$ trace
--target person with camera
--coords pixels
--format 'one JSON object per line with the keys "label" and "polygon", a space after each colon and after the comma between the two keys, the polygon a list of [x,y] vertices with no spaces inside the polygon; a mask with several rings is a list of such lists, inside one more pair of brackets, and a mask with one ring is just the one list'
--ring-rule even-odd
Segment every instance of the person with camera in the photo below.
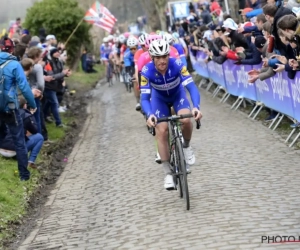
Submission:
{"label": "person with camera", "polygon": [[49,114],[48,113],[49,108],[51,108],[51,111],[54,117],[55,121],[57,127],[64,127],[64,125],[61,120],[59,113],[59,102],[57,96],[57,92],[61,92],[63,88],[63,86],[64,78],[70,76],[72,73],[70,69],[65,69],[63,68],[63,64],[59,58],[60,58],[60,52],[57,48],[53,48],[50,52],[51,60],[49,60],[49,64],[47,66],[47,75],[52,77],[53,80],[48,82],[46,81],[45,85],[44,96],[46,99],[43,111],[45,119]]}
{"label": "person with camera", "polygon": [[25,142],[25,138],[23,124],[19,111],[19,107],[17,94],[17,87],[19,89],[32,109],[30,110],[33,114],[36,110],[36,105],[33,94],[27,80],[23,69],[21,65],[13,55],[14,49],[14,44],[12,40],[8,38],[2,38],[0,41],[0,46],[1,50],[0,55],[0,79],[1,83],[0,100],[0,141],[4,140],[6,128],[11,134],[15,148],[18,164],[19,175],[21,181],[26,181],[30,179],[30,173],[27,168],[28,162],[28,154]]}

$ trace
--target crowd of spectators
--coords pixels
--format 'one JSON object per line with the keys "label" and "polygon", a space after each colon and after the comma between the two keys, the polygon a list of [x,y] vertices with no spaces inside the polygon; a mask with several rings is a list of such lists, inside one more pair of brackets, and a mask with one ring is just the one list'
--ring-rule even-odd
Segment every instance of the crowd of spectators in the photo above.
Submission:
{"label": "crowd of spectators", "polygon": [[30,34],[28,30],[22,28],[20,17],[12,24],[6,35],[1,38],[0,43],[0,65],[2,73],[0,94],[1,103],[0,108],[0,154],[5,157],[17,157],[19,174],[22,181],[26,181],[31,177],[28,168],[37,168],[35,161],[43,145],[46,146],[52,143],[48,137],[47,127],[45,122],[55,123],[57,127],[62,129],[66,126],[61,121],[60,113],[66,112],[68,106],[64,97],[67,92],[67,87],[64,79],[72,74],[71,70],[65,67],[67,56],[64,44],[57,42],[55,35],[46,33],[45,29],[41,28],[37,36]]}
{"label": "crowd of spectators", "polygon": [[[300,1],[296,0],[287,0],[289,1],[276,0],[258,1],[260,0],[239,1],[239,5],[244,8],[239,10],[239,19],[235,19],[221,10],[221,4],[215,0],[211,0],[211,3],[206,2],[199,5],[190,7],[190,16],[181,20],[175,20],[174,24],[171,28],[172,32],[177,32],[180,36],[190,48],[191,52],[195,57],[198,51],[204,51],[207,55],[206,62],[212,60],[218,64],[222,64],[228,59],[234,60],[235,64],[256,65],[262,63],[263,67],[259,70],[253,70],[249,73],[249,82],[254,84],[257,79],[264,80],[273,76],[279,72],[286,71],[289,78],[294,79],[296,71],[300,69],[299,65],[300,39],[300,29],[298,25],[298,19],[300,16]],[[276,116],[278,112],[268,109],[269,115],[265,121],[272,121]],[[292,124],[293,127],[300,127],[300,123]]]}

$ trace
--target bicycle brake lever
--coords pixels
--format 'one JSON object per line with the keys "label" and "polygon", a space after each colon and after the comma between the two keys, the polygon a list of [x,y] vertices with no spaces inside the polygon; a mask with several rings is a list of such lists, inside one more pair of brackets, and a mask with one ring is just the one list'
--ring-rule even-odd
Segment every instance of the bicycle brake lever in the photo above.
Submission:
{"label": "bicycle brake lever", "polygon": [[[196,129],[200,129],[201,125],[201,124],[200,120],[197,120],[196,123]],[[198,112],[195,112],[195,116],[197,116]]]}

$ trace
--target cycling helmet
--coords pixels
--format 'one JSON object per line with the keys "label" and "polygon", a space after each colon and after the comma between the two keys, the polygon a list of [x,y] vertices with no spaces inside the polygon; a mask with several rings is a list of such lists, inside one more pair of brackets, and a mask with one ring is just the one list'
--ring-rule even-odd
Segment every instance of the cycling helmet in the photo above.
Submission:
{"label": "cycling helmet", "polygon": [[165,40],[161,39],[160,40],[156,40],[151,43],[149,49],[149,54],[152,56],[161,56],[168,55],[170,52],[170,46]]}
{"label": "cycling helmet", "polygon": [[109,41],[110,40],[106,37],[103,38],[103,43],[108,43]]}
{"label": "cycling helmet", "polygon": [[113,41],[114,37],[113,35],[110,35],[107,37],[109,41]]}
{"label": "cycling helmet", "polygon": [[145,45],[148,49],[151,43],[152,42],[156,40],[162,39],[163,38],[159,35],[150,35],[146,38],[146,42]]}
{"label": "cycling helmet", "polygon": [[134,47],[138,45],[138,39],[136,37],[132,36],[130,36],[127,40],[127,46],[130,47]]}
{"label": "cycling helmet", "polygon": [[121,43],[125,43],[126,39],[126,38],[123,34],[119,36],[119,40]]}
{"label": "cycling helmet", "polygon": [[174,39],[172,35],[168,33],[166,33],[163,35],[163,39],[169,44],[172,44],[174,41]]}
{"label": "cycling helmet", "polygon": [[139,43],[139,45],[145,45],[146,43],[146,39],[148,35],[145,33],[144,33],[140,35],[138,39]]}
{"label": "cycling helmet", "polygon": [[113,41],[114,43],[118,43],[119,42],[119,38],[118,37],[114,37]]}
{"label": "cycling helmet", "polygon": [[179,39],[180,36],[179,35],[177,32],[175,32],[171,35],[176,39]]}
{"label": "cycling helmet", "polygon": [[130,32],[125,32],[124,34],[125,38],[129,38],[131,36]]}

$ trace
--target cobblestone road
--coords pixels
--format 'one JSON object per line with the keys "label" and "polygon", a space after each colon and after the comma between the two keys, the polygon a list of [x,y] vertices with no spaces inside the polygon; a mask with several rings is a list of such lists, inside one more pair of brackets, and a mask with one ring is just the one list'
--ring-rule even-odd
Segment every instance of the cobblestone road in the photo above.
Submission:
{"label": "cobblestone road", "polygon": [[153,137],[147,133],[141,115],[134,111],[135,102],[132,94],[124,93],[125,87],[120,84],[111,88],[102,85],[94,91],[94,97],[88,109],[90,114],[78,141],[69,158],[69,162],[45,206],[44,216],[37,221],[37,226],[21,245],[19,250],[58,249],[91,249],[99,250],[122,249],[136,250],[181,249],[195,250],[264,249],[300,249],[300,243],[272,244],[261,244],[262,236],[287,235],[300,236],[300,196],[299,155],[291,151],[268,130],[257,122],[250,121],[244,114],[231,111],[228,107],[211,98],[208,94],[202,93],[202,108],[204,115],[201,131],[195,131],[192,143],[197,159],[196,163],[189,178],[191,201],[191,211],[186,211],[176,191],[167,191],[163,189],[163,171],[154,161],[155,146]]}

